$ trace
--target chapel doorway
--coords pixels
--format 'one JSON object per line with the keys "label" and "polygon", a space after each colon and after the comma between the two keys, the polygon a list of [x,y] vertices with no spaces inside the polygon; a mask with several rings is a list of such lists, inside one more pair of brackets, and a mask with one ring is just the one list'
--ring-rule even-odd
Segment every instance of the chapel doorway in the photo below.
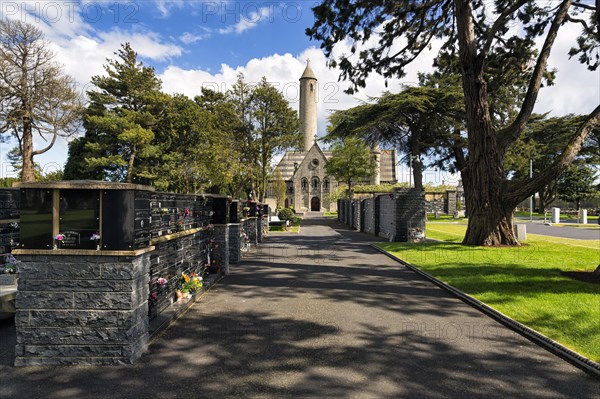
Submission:
{"label": "chapel doorway", "polygon": [[311,211],[320,211],[320,199],[316,196],[311,199]]}

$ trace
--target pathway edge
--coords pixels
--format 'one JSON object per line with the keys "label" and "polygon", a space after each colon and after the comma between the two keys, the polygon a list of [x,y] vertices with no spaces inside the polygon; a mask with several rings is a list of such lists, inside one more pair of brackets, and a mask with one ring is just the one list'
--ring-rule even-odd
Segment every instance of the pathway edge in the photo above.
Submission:
{"label": "pathway edge", "polygon": [[523,336],[534,343],[591,375],[600,379],[600,364],[589,359],[542,334],[511,318],[482,302],[409,263],[386,251],[375,244],[371,243],[371,247],[409,269],[424,277],[436,285],[452,294],[471,306],[507,327]]}

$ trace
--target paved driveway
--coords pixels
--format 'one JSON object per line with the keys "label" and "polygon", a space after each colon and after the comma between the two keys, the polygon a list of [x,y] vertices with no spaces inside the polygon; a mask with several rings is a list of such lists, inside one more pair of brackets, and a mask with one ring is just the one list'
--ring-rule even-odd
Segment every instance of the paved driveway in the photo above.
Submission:
{"label": "paved driveway", "polygon": [[594,228],[596,226],[591,226],[590,228],[582,227],[556,226],[552,226],[536,223],[526,223],[527,227],[527,232],[531,234],[537,234],[557,237],[584,240],[600,240],[600,229]]}
{"label": "paved driveway", "polygon": [[232,275],[227,277],[162,335],[134,367],[79,367],[16,369],[8,365],[0,366],[0,398],[84,398],[88,397],[169,398],[283,398],[287,397],[344,398],[600,398],[600,382],[493,321],[371,248],[367,243],[372,237],[342,229],[329,219],[309,217],[303,221],[300,234],[271,235],[252,259],[232,267]]}

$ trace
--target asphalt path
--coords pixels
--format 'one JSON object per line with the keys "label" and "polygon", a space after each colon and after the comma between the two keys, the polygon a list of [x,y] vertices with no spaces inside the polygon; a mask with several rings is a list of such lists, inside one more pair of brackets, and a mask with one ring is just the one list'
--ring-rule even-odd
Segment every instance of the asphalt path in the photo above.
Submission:
{"label": "asphalt path", "polygon": [[[52,367],[14,368],[6,360],[0,366],[0,398],[292,398],[555,398],[600,398],[600,382],[499,324],[370,247],[373,237],[347,230],[332,220],[309,215],[303,220],[300,234],[283,233],[270,235],[250,259],[231,267],[231,273],[161,335],[136,365],[112,367]],[[10,325],[0,329],[0,343],[11,344]]]}
{"label": "asphalt path", "polygon": [[560,226],[551,226],[539,223],[526,223],[527,229],[527,233],[558,237],[563,238],[586,240],[600,240],[600,229],[595,228]]}

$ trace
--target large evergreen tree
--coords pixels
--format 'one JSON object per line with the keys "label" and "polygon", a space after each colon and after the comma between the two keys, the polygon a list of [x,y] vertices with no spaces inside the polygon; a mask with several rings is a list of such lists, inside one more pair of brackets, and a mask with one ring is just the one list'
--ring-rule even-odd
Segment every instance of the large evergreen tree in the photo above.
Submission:
{"label": "large evergreen tree", "polygon": [[[417,87],[406,87],[401,92],[393,94],[388,92],[375,99],[373,103],[365,103],[353,108],[334,112],[329,119],[331,125],[328,132],[328,138],[338,138],[350,136],[361,137],[371,144],[384,143],[394,145],[405,155],[404,159],[412,170],[415,188],[423,189],[422,176],[426,158],[436,153],[440,147],[451,148],[457,145],[462,146],[460,139],[460,130],[463,112],[461,91],[456,81],[447,80],[445,84],[423,84]],[[436,164],[443,164],[444,159],[436,159]]]}
{"label": "large evergreen tree", "polygon": [[[401,2],[357,0],[325,0],[314,9],[316,23],[306,32],[309,36],[320,41],[332,65],[338,65],[342,72],[341,78],[351,82],[350,92],[364,86],[369,73],[376,72],[387,78],[404,75],[404,69],[436,38],[442,39],[441,57],[458,55],[465,104],[468,141],[466,162],[461,172],[465,189],[466,203],[470,217],[464,244],[477,245],[519,245],[513,230],[512,216],[515,206],[554,179],[572,162],[593,127],[600,123],[600,106],[596,107],[580,125],[554,163],[533,178],[507,179],[504,167],[505,152],[521,137],[530,118],[544,78],[548,78],[548,59],[560,28],[568,23],[580,23],[584,31],[570,55],[576,55],[594,71],[599,65],[598,53],[600,20],[595,6],[568,0],[545,3],[529,0],[487,2],[482,0],[442,0]],[[518,99],[513,112],[507,113],[505,122],[495,118],[493,111],[494,99],[511,80],[511,76],[528,81],[522,100]],[[351,42],[350,54],[343,53],[337,58],[333,51],[336,43]],[[365,47],[376,34],[378,39],[372,47]],[[539,49],[534,46],[540,36],[544,39]],[[516,23],[521,29],[511,29]]]}
{"label": "large evergreen tree", "polygon": [[595,170],[588,165],[581,163],[574,163],[566,170],[562,174],[557,183],[557,192],[560,199],[571,202],[574,202],[578,211],[580,210],[581,201],[583,201],[594,196],[597,191],[597,187],[595,183],[596,175]]}
{"label": "large evergreen tree", "polygon": [[[92,76],[92,82],[97,89],[87,92],[90,102],[84,117],[85,137],[75,146],[82,146],[83,154],[69,161],[83,160],[86,166],[85,173],[90,173],[98,177],[110,180],[143,183],[150,183],[154,176],[144,161],[158,156],[158,148],[152,146],[156,135],[154,130],[160,116],[164,111],[168,98],[165,94],[161,93],[161,82],[156,76],[153,68],[145,66],[137,60],[137,55],[129,43],[125,43],[116,54],[117,59],[109,60],[105,67],[106,76]],[[66,165],[66,171],[73,171],[72,166]]]}

